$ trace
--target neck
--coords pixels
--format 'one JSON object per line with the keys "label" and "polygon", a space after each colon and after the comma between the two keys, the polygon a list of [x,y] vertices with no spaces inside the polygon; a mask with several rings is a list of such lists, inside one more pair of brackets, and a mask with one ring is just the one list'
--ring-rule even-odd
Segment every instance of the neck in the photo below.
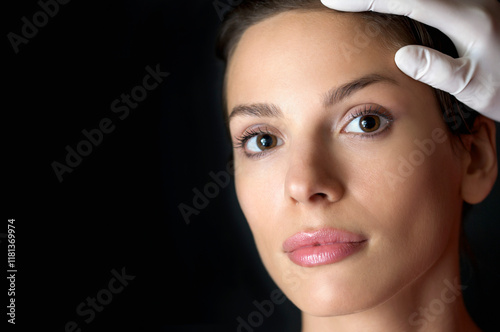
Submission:
{"label": "neck", "polygon": [[310,332],[337,331],[341,332],[354,331],[366,331],[375,332],[379,331],[422,332],[476,332],[480,331],[474,323],[466,310],[461,291],[468,286],[461,284],[460,279],[457,246],[451,246],[434,265],[411,284],[407,286],[385,302],[377,306],[364,311],[347,315],[330,317],[318,317],[309,315],[305,313],[302,314],[302,332]]}

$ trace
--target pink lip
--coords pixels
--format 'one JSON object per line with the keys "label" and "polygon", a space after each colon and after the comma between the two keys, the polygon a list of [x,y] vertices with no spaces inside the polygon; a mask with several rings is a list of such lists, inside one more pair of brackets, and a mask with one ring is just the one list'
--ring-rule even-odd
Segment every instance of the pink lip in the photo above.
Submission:
{"label": "pink lip", "polygon": [[368,239],[360,235],[332,228],[326,228],[310,232],[300,232],[287,239],[283,244],[283,249],[287,254],[291,261],[298,265],[306,267],[311,267],[321,265],[336,263],[360,250]]}

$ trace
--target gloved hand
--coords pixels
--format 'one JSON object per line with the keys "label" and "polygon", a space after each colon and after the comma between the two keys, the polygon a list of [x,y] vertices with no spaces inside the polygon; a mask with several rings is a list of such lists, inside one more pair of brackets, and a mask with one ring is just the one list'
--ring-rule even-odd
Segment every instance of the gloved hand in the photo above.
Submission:
{"label": "gloved hand", "polygon": [[426,47],[411,45],[403,47],[396,53],[395,61],[400,70],[414,79],[450,93],[463,103],[493,120],[500,121],[500,3],[495,0],[374,0],[321,0],[324,5],[330,8],[341,11],[373,11],[385,13],[404,15],[440,30],[452,40],[458,51],[460,58],[455,59]]}

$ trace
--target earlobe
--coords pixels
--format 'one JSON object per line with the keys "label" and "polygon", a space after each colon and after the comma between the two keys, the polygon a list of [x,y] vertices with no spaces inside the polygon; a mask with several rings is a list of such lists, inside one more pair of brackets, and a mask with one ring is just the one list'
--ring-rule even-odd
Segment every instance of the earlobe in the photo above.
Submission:
{"label": "earlobe", "polygon": [[481,202],[487,197],[496,181],[498,172],[496,141],[496,130],[494,121],[483,116],[479,115],[476,119],[472,131],[473,133],[466,138],[468,151],[466,152],[468,155],[464,167],[464,172],[461,190],[462,198],[467,202],[471,204],[476,204]]}

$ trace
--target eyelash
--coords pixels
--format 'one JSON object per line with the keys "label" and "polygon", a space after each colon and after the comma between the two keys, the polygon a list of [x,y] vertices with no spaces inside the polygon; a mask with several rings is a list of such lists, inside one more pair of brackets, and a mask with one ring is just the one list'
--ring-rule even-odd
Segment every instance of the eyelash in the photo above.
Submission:
{"label": "eyelash", "polygon": [[[376,115],[385,118],[388,122],[387,126],[383,130],[379,132],[362,134],[353,134],[359,136],[363,139],[372,139],[377,136],[385,132],[390,128],[393,121],[392,115],[384,108],[381,106],[372,107],[375,105],[365,105],[364,109],[358,108],[354,112],[350,114],[350,119],[347,124],[359,117],[367,115]],[[269,152],[270,151],[264,151],[257,153],[251,154],[245,151],[245,146],[248,141],[255,136],[263,134],[263,135],[267,134],[274,135],[267,127],[260,127],[256,128],[252,128],[248,129],[239,137],[235,137],[236,143],[233,147],[237,149],[242,149],[247,157],[256,159]]]}
{"label": "eyelash", "polygon": [[364,109],[358,108],[354,112],[350,114],[350,119],[346,125],[353,121],[355,119],[363,116],[370,115],[376,115],[382,117],[388,121],[388,123],[385,128],[381,131],[375,132],[376,133],[354,134],[355,135],[360,136],[361,139],[372,139],[377,136],[387,131],[391,126],[394,119],[392,115],[384,108],[378,104],[374,109],[374,105],[364,105]]}
{"label": "eyelash", "polygon": [[248,140],[249,140],[255,136],[262,134],[268,134],[273,135],[271,131],[266,127],[258,127],[260,128],[255,128],[247,129],[240,137],[236,137],[236,139],[237,143],[233,146],[237,149],[242,149],[249,158],[257,158],[268,152],[264,151],[260,152],[261,153],[250,154],[245,150],[245,146]]}

